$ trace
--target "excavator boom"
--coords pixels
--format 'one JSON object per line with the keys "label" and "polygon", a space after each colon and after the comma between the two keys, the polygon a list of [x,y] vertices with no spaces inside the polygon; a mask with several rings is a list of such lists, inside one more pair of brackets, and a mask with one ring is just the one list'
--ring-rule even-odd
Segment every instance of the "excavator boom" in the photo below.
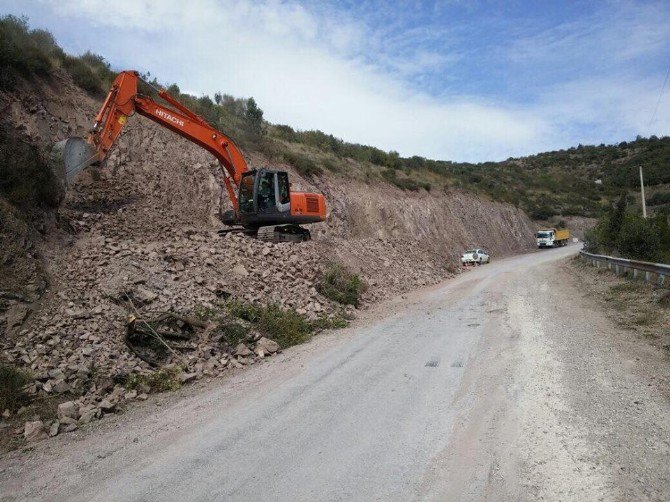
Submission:
{"label": "excavator boom", "polygon": [[[142,115],[207,150],[219,161],[224,181],[233,209],[221,217],[226,225],[241,225],[246,233],[258,236],[260,227],[296,225],[303,223],[311,223],[325,220],[326,213],[324,195],[290,191],[287,173],[265,169],[255,170],[249,169],[242,153],[231,138],[211,126],[202,118],[180,103],[163,89],[157,94],[171,106],[164,105],[138,92],[139,75],[134,71],[123,71],[116,78],[95,120],[91,132],[85,142],[80,138],[70,138],[56,145],[56,151],[62,158],[67,183],[82,169],[94,163],[102,163],[123,129],[129,117],[136,113]],[[280,229],[281,234],[299,235],[303,238],[284,238],[272,240],[304,240],[309,231],[293,229]],[[240,207],[240,197],[243,197],[244,207]],[[267,229],[259,234],[268,235]]]}

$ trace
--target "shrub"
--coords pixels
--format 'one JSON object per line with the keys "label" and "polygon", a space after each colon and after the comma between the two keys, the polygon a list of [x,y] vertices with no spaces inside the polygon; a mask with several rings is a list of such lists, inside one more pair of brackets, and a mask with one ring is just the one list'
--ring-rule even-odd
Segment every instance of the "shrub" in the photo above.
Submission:
{"label": "shrub", "polygon": [[421,187],[426,188],[426,190],[430,190],[430,184],[424,183],[420,184],[413,179],[408,177],[400,178],[397,175],[396,169],[392,168],[386,168],[382,173],[383,178],[397,187],[403,190],[418,191]]}
{"label": "shrub", "polygon": [[286,152],[284,155],[285,160],[297,170],[299,174],[309,178],[313,176],[322,174],[323,170],[310,158],[301,154],[290,152]]}
{"label": "shrub", "polygon": [[252,323],[260,332],[276,341],[283,348],[305,342],[311,337],[314,327],[307,319],[292,309],[286,309],[274,304],[263,306],[239,300],[232,300],[227,303],[227,308],[230,314]]}
{"label": "shrub", "polygon": [[352,274],[339,264],[331,264],[324,273],[316,287],[317,291],[325,297],[341,304],[348,305],[359,306],[361,296],[368,287],[357,274]]}
{"label": "shrub", "polygon": [[253,97],[252,97],[247,100],[244,118],[245,118],[245,128],[247,133],[251,138],[258,139],[264,134],[263,125],[263,110],[259,108]]}
{"label": "shrub", "polygon": [[323,317],[311,322],[311,324],[314,330],[319,331],[327,329],[340,329],[345,328],[349,326],[349,319],[344,317],[340,315],[335,315],[331,317]]}
{"label": "shrub", "polygon": [[544,204],[544,205],[532,209],[530,215],[532,220],[546,220],[557,214],[553,208],[548,205]]}
{"label": "shrub", "polygon": [[660,253],[660,237],[653,227],[652,222],[637,215],[627,215],[624,220],[619,232],[616,242],[616,246],[618,250],[623,256],[634,259],[647,260],[653,260],[657,259]]}
{"label": "shrub", "polygon": [[292,309],[283,309],[276,304],[272,304],[263,308],[258,325],[259,329],[279,343],[283,347],[287,347],[305,342],[311,337],[312,327],[308,321],[301,315]]}
{"label": "shrub", "polygon": [[340,172],[343,170],[342,165],[341,166],[342,162],[338,162],[333,159],[328,157],[328,158],[323,159],[322,163],[324,167],[328,170],[332,172]]}
{"label": "shrub", "polygon": [[17,82],[17,77],[48,76],[53,66],[51,60],[37,42],[42,43],[44,37],[41,29],[35,38],[31,38],[31,33],[28,28],[27,19],[9,15],[0,18],[0,69],[0,89],[13,89]]}
{"label": "shrub", "polygon": [[52,171],[36,146],[21,140],[7,124],[0,124],[0,195],[4,197],[12,204],[26,213],[32,213],[36,208],[41,209],[53,208],[58,204],[60,196],[59,185]]}
{"label": "shrub", "polygon": [[25,387],[31,382],[31,378],[27,373],[14,367],[6,365],[0,365],[0,410],[8,409],[14,411],[28,402],[29,397],[25,391]]}
{"label": "shrub", "polygon": [[218,327],[218,331],[222,334],[225,340],[229,345],[234,346],[246,340],[249,333],[249,328],[238,323],[231,322],[223,324]]}
{"label": "shrub", "polygon": [[105,87],[109,87],[116,76],[116,73],[112,71],[109,63],[103,58],[105,57],[86,51],[79,59],[86,63],[97,76],[102,86]]}
{"label": "shrub", "polygon": [[63,68],[68,71],[76,85],[77,85],[86,91],[92,94],[100,94],[102,90],[102,82],[99,76],[94,73],[90,66],[81,59],[76,57],[66,56],[63,61]]}
{"label": "shrub", "polygon": [[283,149],[280,144],[274,140],[270,138],[264,136],[258,143],[256,146],[257,150],[264,155],[271,161],[276,161],[281,159],[283,154]]}
{"label": "shrub", "polygon": [[178,368],[166,368],[147,374],[131,374],[126,378],[125,387],[129,389],[134,389],[141,385],[146,385],[150,387],[152,392],[164,392],[178,390],[181,386],[181,382],[180,378],[181,370]]}

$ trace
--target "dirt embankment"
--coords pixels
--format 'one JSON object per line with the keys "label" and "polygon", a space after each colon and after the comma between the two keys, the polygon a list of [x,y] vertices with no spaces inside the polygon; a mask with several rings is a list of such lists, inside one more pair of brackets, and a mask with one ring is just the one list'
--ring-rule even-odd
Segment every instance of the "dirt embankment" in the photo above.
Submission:
{"label": "dirt embankment", "polygon": [[[133,116],[103,168],[82,173],[54,218],[47,219],[41,234],[34,234],[29,246],[44,275],[36,272],[23,292],[29,301],[5,299],[0,312],[4,360],[28,369],[40,377],[32,391],[51,393],[55,387],[77,394],[92,376],[149,372],[149,366],[128,351],[123,340],[129,310],[124,298],[135,297],[139,311],[188,311],[215,306],[228,293],[252,301],[279,303],[312,318],[329,315],[339,308],[317,293],[315,286],[325,263],[337,261],[361,275],[370,286],[363,301],[370,302],[441,280],[453,273],[463,247],[480,246],[488,248],[494,257],[532,249],[534,226],[520,209],[482,199],[465,192],[408,193],[381,182],[366,184],[329,174],[313,180],[303,179],[287,165],[277,166],[291,171],[293,187],[324,192],[329,208],[328,222],[311,226],[314,240],[301,245],[264,243],[235,235],[221,236],[216,231],[222,227],[217,216],[222,195],[218,168],[210,154],[142,117]],[[72,135],[85,136],[100,105],[64,79],[57,88],[39,84],[12,95],[0,95],[0,109],[13,126],[36,143],[45,146]],[[198,375],[221,373],[241,360],[233,354],[222,354],[205,339],[189,354],[189,369]],[[249,156],[252,167],[272,164],[254,152]],[[99,401],[111,387],[97,385],[93,402]],[[243,364],[254,362],[255,354],[241,356]]]}

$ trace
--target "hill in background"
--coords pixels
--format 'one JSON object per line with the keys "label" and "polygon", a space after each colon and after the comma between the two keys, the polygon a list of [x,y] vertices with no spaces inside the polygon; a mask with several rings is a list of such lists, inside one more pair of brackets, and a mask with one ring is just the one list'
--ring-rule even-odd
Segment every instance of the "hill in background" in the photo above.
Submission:
{"label": "hill in background", "polygon": [[[667,207],[670,203],[670,138],[641,138],[615,145],[579,146],[563,150],[510,159],[502,162],[465,163],[428,159],[418,156],[402,157],[395,151],[387,152],[372,146],[350,143],[318,130],[298,131],[287,125],[271,124],[263,119],[263,112],[253,98],[243,99],[220,93],[198,97],[182,93],[177,84],[166,85],[168,91],[215,126],[237,140],[245,150],[260,152],[271,161],[288,163],[306,177],[317,176],[325,171],[364,181],[381,180],[407,191],[463,189],[500,201],[511,203],[525,210],[535,220],[546,220],[552,217],[575,216],[598,217],[624,192],[639,200],[638,167],[644,167],[648,189],[648,204],[653,207]],[[80,56],[66,55],[47,30],[30,30],[26,19],[7,16],[0,20],[0,89],[10,90],[20,82],[35,77],[48,78],[59,68],[69,73],[76,84],[91,95],[102,98],[116,74],[104,57],[88,52]],[[155,77],[143,75],[147,83],[141,91],[154,96],[161,85]]]}

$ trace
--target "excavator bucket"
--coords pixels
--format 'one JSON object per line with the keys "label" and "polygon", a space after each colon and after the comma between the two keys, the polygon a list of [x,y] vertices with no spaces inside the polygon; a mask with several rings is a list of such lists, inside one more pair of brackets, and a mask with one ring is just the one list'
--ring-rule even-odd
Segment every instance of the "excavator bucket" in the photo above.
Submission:
{"label": "excavator bucket", "polygon": [[55,144],[51,153],[50,164],[54,173],[61,184],[63,193],[71,183],[74,177],[78,172],[92,164],[98,160],[98,154],[94,148],[82,138],[78,137],[71,137]]}

